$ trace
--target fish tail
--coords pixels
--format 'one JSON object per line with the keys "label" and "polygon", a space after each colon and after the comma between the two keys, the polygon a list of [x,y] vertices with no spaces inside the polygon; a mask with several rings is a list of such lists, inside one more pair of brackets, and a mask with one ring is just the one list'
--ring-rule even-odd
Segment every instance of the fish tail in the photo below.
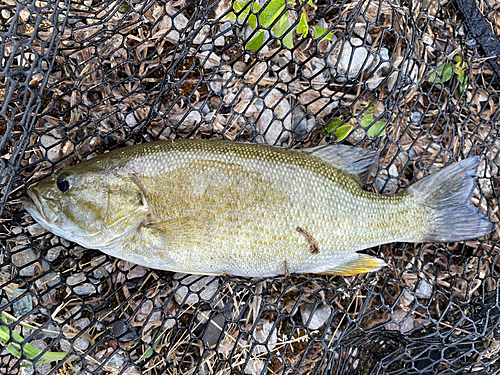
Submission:
{"label": "fish tail", "polygon": [[494,230],[496,224],[490,221],[486,215],[473,205],[470,200],[476,184],[475,176],[480,157],[476,156],[461,161],[448,166],[440,171],[429,176],[410,186],[407,191],[417,199],[420,204],[428,209],[424,210],[428,213],[426,231],[417,242],[453,242],[482,237]]}

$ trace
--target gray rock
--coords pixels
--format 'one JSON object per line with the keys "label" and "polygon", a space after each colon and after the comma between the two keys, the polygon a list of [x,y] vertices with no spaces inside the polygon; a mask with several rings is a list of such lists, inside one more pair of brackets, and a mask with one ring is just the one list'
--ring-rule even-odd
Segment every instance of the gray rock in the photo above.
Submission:
{"label": "gray rock", "polygon": [[220,32],[224,34],[226,36],[231,36],[234,34],[232,29],[231,28],[231,23],[228,21],[224,23],[220,26]]}
{"label": "gray rock", "polygon": [[255,78],[255,79],[264,78],[265,74],[266,76],[268,71],[268,66],[266,62],[259,62],[253,67],[251,73]]}
{"label": "gray rock", "polygon": [[290,73],[287,67],[284,69],[278,72],[278,75],[281,80],[285,83],[288,83],[292,81],[293,80],[293,76]]}
{"label": "gray rock", "polygon": [[[284,137],[288,135],[284,130],[291,130],[292,118],[290,111],[291,107],[288,99],[282,99],[284,95],[282,92],[276,89],[272,89],[265,97],[264,101],[266,108],[261,113],[259,120],[266,142],[270,144],[278,144]],[[261,142],[262,140],[260,136],[256,139]],[[272,117],[276,118],[274,121]]]}
{"label": "gray rock", "polygon": [[[223,85],[222,79],[220,76],[216,75],[214,75],[212,80],[209,81],[209,85],[214,94],[220,95],[222,91]],[[217,80],[222,80],[220,81],[215,81]]]}
{"label": "gray rock", "polygon": [[326,83],[329,78],[329,73],[324,69],[326,65],[325,60],[317,57],[313,57],[308,63],[303,66],[302,73],[305,78],[310,78],[314,76],[313,81],[320,84],[312,84],[312,87],[319,90],[326,86],[321,83]]}
{"label": "gray rock", "polygon": [[421,121],[423,116],[422,115],[420,112],[414,111],[416,112],[412,112],[410,116],[410,121],[413,123],[419,124]]}
{"label": "gray rock", "polygon": [[82,272],[80,272],[69,276],[66,280],[67,284],[71,286],[76,285],[83,282],[83,281],[87,280],[87,279],[86,275]]}
{"label": "gray rock", "polygon": [[357,24],[356,24],[354,29],[353,30],[354,34],[355,34],[361,38],[361,39],[365,39],[365,35],[366,37],[366,42],[369,44],[373,43],[372,42],[372,38],[370,34],[368,32],[367,34],[366,28],[364,24],[359,23]]}
{"label": "gray rock", "polygon": [[221,335],[224,328],[225,319],[224,314],[220,313],[215,313],[211,318],[207,326],[203,336],[203,341],[208,347],[212,347],[216,345],[219,341]]}
{"label": "gray rock", "polygon": [[211,51],[204,51],[199,53],[201,56],[200,60],[203,65],[204,68],[208,70],[212,69],[221,65],[221,58],[215,53]]}
{"label": "gray rock", "polygon": [[27,229],[31,236],[34,237],[38,236],[44,233],[46,230],[37,223],[36,223],[27,227]]}
{"label": "gray rock", "polygon": [[482,193],[485,198],[489,199],[493,198],[493,186],[490,178],[478,178],[479,185]]}
{"label": "gray rock", "polygon": [[74,287],[73,286],[73,290],[76,294],[81,295],[89,295],[95,292],[96,290],[94,285],[90,283],[86,283],[78,285]]}
{"label": "gray rock", "polygon": [[10,288],[14,293],[7,292],[7,296],[10,301],[12,301],[18,298],[20,299],[13,303],[13,312],[16,317],[21,317],[31,312],[33,308],[33,303],[32,298],[30,293],[26,293],[27,289]]}
{"label": "gray rock", "polygon": [[389,170],[389,172],[388,170],[390,176],[397,178],[399,175],[399,173],[397,168],[393,163],[391,166],[390,164]]}
{"label": "gray rock", "polygon": [[389,323],[384,326],[388,330],[400,331],[401,333],[405,333],[411,331],[414,327],[414,320],[412,316],[407,314],[404,310],[400,309],[393,312],[393,320],[397,323]]}
{"label": "gray rock", "polygon": [[186,276],[186,274],[176,273],[173,278],[177,280],[181,279],[180,282],[182,286],[176,291],[175,300],[180,304],[186,303],[192,305],[198,303],[199,300],[208,300],[218,291],[218,283],[213,281],[215,278],[211,276],[200,277],[199,275],[192,275]]}
{"label": "gray rock", "polygon": [[45,256],[45,260],[49,262],[52,262],[58,258],[62,250],[66,249],[62,246],[55,246],[57,247],[50,248],[47,252]]}
{"label": "gray rock", "polygon": [[[363,41],[357,38],[351,38],[350,40],[336,46],[330,54],[327,61],[333,66],[338,62],[338,66],[336,70],[332,69],[332,75],[335,76],[338,74],[345,76],[349,79],[354,79],[359,75],[362,69],[367,69],[372,65],[373,59],[373,55],[371,55],[363,45]],[[346,77],[337,77],[341,79]]]}
{"label": "gray rock", "polygon": [[375,185],[379,193],[386,195],[390,195],[395,193],[399,186],[397,180],[394,178],[390,178],[389,179],[387,170],[382,170],[377,176],[375,180]]}
{"label": "gray rock", "polygon": [[[318,305],[313,314],[314,304],[305,304],[300,307],[300,311],[303,325],[307,325],[308,329],[315,330],[321,328],[328,320],[331,314],[331,307],[325,304]],[[311,320],[308,324],[309,318]]]}
{"label": "gray rock", "polygon": [[224,36],[221,36],[217,37],[214,41],[214,45],[219,47],[224,46],[225,42],[225,40]]}
{"label": "gray rock", "polygon": [[430,298],[432,294],[432,288],[431,284],[430,284],[424,280],[421,280],[417,290],[416,289],[415,296],[418,298]]}
{"label": "gray rock", "polygon": [[287,52],[281,53],[279,54],[278,61],[278,65],[281,67],[287,66],[292,61],[292,57],[290,51],[285,51]]}
{"label": "gray rock", "polygon": [[210,29],[209,25],[204,25],[198,32],[195,37],[192,43],[198,45],[206,42],[207,40],[207,36]]}
{"label": "gray rock", "polygon": [[118,370],[122,369],[127,362],[126,357],[123,352],[124,351],[120,350],[115,352],[106,360],[105,365],[113,368]]}
{"label": "gray rock", "polygon": [[[31,247],[16,253],[11,256],[12,263],[16,266],[20,268],[19,275],[23,277],[28,277],[33,276],[37,263],[34,263],[28,266],[25,265],[39,258],[37,257],[35,252]],[[17,251],[25,247],[21,245],[22,246],[17,246],[12,249],[12,253],[13,252]]]}
{"label": "gray rock", "polygon": [[364,129],[360,128],[357,128],[352,131],[351,132],[347,138],[347,141],[353,145],[358,143],[362,141],[367,137],[366,132]]}

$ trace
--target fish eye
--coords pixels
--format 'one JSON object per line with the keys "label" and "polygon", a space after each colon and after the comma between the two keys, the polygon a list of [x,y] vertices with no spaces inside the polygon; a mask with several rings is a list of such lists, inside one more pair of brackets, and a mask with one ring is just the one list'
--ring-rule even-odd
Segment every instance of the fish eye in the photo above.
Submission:
{"label": "fish eye", "polygon": [[62,176],[57,179],[57,187],[61,192],[65,192],[68,191],[71,186],[69,181],[67,177],[66,176]]}

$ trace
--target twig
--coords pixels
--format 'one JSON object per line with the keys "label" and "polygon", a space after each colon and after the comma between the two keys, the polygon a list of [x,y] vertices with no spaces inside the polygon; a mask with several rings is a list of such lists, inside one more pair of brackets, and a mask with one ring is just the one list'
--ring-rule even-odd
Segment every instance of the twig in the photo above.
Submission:
{"label": "twig", "polygon": [[301,227],[297,227],[296,230],[303,235],[307,239],[310,244],[311,248],[311,253],[316,255],[320,253],[319,247],[317,242],[312,235],[302,228]]}

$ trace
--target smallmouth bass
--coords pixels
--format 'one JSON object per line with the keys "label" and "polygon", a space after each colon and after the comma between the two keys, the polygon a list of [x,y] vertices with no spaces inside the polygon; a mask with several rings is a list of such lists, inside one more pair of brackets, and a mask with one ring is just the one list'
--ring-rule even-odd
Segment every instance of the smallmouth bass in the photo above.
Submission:
{"label": "smallmouth bass", "polygon": [[264,277],[292,273],[313,273],[347,275],[377,270],[386,264],[383,260],[356,252],[390,242],[451,242],[481,237],[493,230],[495,225],[471,203],[469,199],[475,185],[474,177],[479,158],[472,157],[453,164],[421,180],[395,195],[383,196],[366,191],[361,187],[377,160],[375,152],[341,145],[332,145],[296,150],[233,142],[197,140],[176,140],[141,144],[112,151],[52,175],[28,189],[29,198],[23,201],[25,208],[41,226],[57,235],[91,249],[98,249],[109,255],[148,267],[179,272],[210,274],[229,274],[250,277]]}

